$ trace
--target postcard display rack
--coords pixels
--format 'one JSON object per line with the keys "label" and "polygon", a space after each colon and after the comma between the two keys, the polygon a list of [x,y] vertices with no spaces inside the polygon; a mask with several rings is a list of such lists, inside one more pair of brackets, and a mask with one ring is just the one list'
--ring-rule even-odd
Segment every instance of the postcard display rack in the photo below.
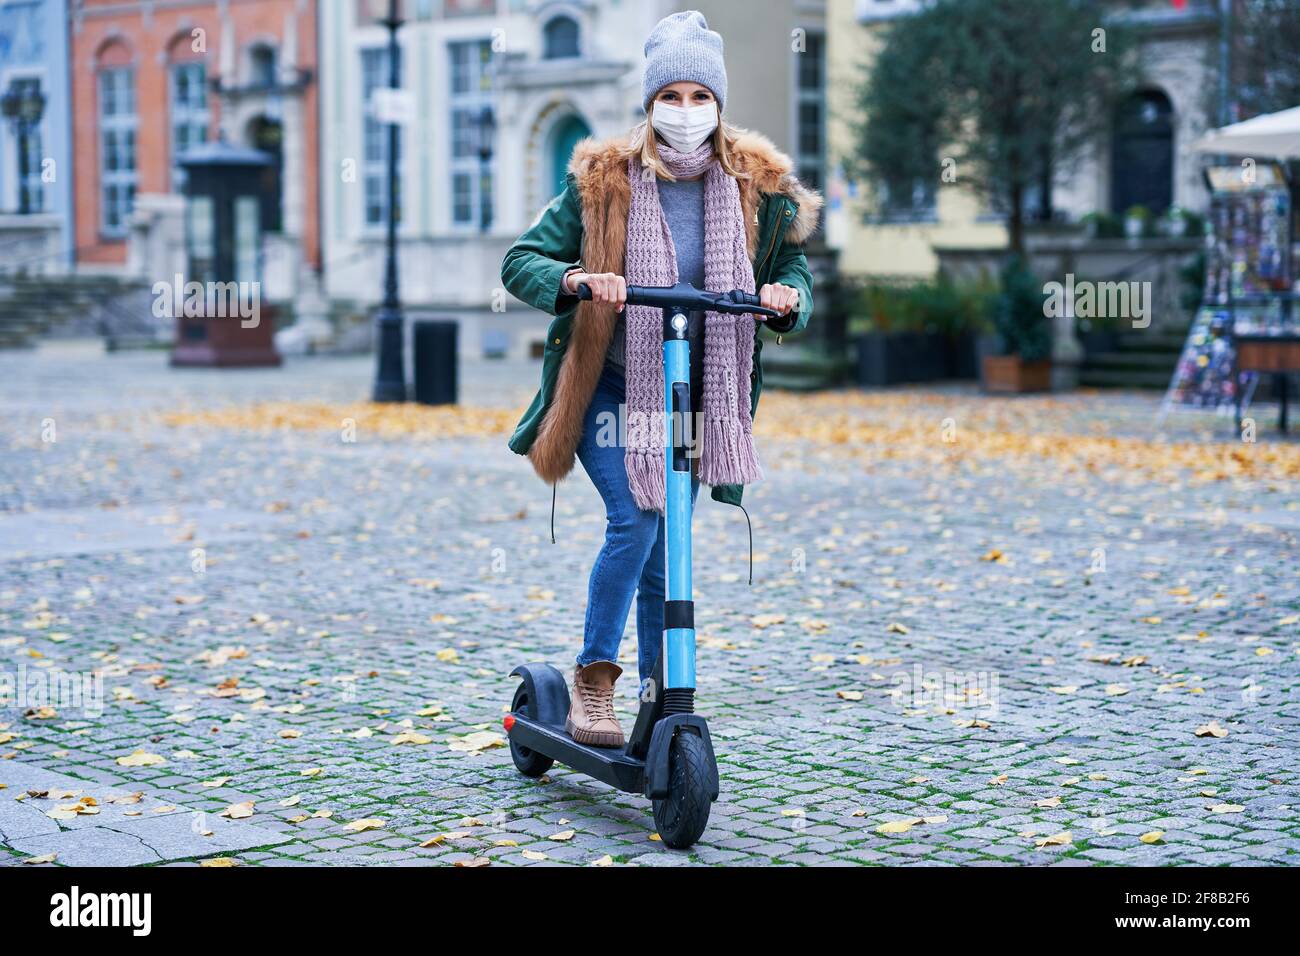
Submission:
{"label": "postcard display rack", "polygon": [[1173,375],[1161,415],[1174,408],[1198,408],[1238,414],[1250,401],[1258,380],[1257,372],[1237,370],[1235,335],[1290,337],[1300,335],[1300,313],[1293,309],[1292,278],[1291,207],[1289,188],[1281,165],[1260,163],[1249,166],[1217,166],[1205,170],[1212,197],[1206,236],[1206,269],[1204,294]]}

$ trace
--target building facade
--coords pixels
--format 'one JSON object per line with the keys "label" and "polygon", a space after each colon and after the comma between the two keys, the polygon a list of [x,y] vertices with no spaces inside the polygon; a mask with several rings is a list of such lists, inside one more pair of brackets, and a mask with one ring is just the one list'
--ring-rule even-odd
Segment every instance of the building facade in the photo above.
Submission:
{"label": "building facade", "polygon": [[70,129],[68,75],[67,0],[8,0],[0,5],[0,241],[6,266],[45,272],[71,263],[73,246],[71,186],[73,174],[69,136]]}
{"label": "building facade", "polygon": [[727,117],[733,124],[759,131],[794,160],[800,180],[820,191],[824,186],[826,173],[827,93],[826,0],[771,0],[761,3],[737,3],[730,0],[698,0],[678,7],[699,9],[724,37],[729,80]]}
{"label": "building facade", "polygon": [[[750,5],[718,0],[694,3],[611,0],[406,0],[399,36],[399,66],[406,116],[399,135],[399,281],[409,313],[457,317],[462,326],[461,350],[524,353],[543,339],[546,319],[503,297],[498,274],[503,254],[561,188],[573,146],[583,138],[617,136],[643,120],[641,84],[644,41],[659,18],[680,9],[699,8],[725,39],[729,77],[728,120],[761,130],[799,160],[802,176],[817,185],[824,165],[824,3],[805,0],[766,3],[756,19]],[[321,5],[323,246],[326,288],[331,297],[366,309],[381,296],[387,215],[385,97],[388,76],[387,31],[374,17],[385,5],[358,0]]]}
{"label": "building facade", "polygon": [[169,214],[177,208],[174,198],[184,187],[178,158],[191,146],[217,138],[266,151],[275,159],[264,180],[262,223],[266,236],[262,269],[263,295],[273,302],[292,298],[303,277],[319,269],[316,1],[312,0],[176,0],[164,4],[143,0],[71,0],[67,21],[70,34],[73,144],[77,157],[74,188],[77,259],[83,268],[127,267],[131,232],[150,228],[149,217]]}
{"label": "building facade", "polygon": [[[1158,215],[1174,204],[1193,211],[1205,210],[1209,198],[1201,177],[1201,160],[1185,147],[1216,122],[1211,109],[1220,18],[1218,0],[1187,0],[1183,4],[1151,0],[1145,3],[1123,5],[1139,33],[1142,85],[1117,113],[1111,129],[1080,162],[1054,182],[1052,204],[1055,215],[1070,222],[1096,211],[1122,216],[1130,206],[1142,205]],[[839,267],[848,273],[902,276],[931,276],[939,264],[935,248],[1000,249],[1008,242],[1003,220],[958,185],[942,185],[936,172],[934,189],[920,190],[913,200],[882,213],[871,183],[855,182],[845,174],[843,159],[855,149],[852,122],[857,110],[857,90],[890,22],[916,12],[924,0],[829,0],[829,23],[831,179],[828,185],[828,238],[840,250]]]}

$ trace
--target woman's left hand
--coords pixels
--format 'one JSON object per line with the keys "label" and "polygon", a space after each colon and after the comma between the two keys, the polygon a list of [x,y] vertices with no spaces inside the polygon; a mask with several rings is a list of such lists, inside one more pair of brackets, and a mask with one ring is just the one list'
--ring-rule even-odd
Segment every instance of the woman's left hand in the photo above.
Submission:
{"label": "woman's left hand", "polygon": [[[798,289],[777,283],[762,286],[759,292],[761,305],[775,310],[783,316],[798,308]],[[761,316],[755,316],[761,321],[767,317]]]}

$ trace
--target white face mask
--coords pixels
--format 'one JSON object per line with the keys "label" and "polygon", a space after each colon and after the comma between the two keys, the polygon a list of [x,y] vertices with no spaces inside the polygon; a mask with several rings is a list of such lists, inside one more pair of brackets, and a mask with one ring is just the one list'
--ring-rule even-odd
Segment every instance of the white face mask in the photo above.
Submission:
{"label": "white face mask", "polygon": [[679,107],[660,101],[654,101],[651,121],[657,133],[675,150],[685,153],[692,152],[710,136],[719,124],[716,101],[693,107]]}

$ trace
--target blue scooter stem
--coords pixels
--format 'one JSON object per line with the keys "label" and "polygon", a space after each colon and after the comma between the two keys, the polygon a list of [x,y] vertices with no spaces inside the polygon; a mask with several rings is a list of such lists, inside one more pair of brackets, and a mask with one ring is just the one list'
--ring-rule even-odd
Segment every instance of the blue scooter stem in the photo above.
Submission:
{"label": "blue scooter stem", "polygon": [[695,632],[693,624],[692,554],[692,461],[697,446],[693,440],[694,418],[690,394],[690,346],[686,337],[687,315],[683,310],[665,309],[663,356],[665,408],[667,422],[665,458],[666,479],[665,534],[666,588],[664,654],[664,687],[668,689],[695,688]]}
{"label": "blue scooter stem", "polygon": [[[666,427],[665,582],[664,690],[692,691],[695,687],[695,638],[692,578],[692,461],[699,447],[694,432],[695,417],[690,394],[690,347],[687,335],[689,313],[708,311],[776,317],[781,313],[763,306],[758,295],[738,290],[720,293],[699,289],[685,282],[669,287],[627,287],[626,304],[661,308],[663,313],[663,357]],[[593,294],[585,282],[576,288],[579,299],[590,300]]]}

